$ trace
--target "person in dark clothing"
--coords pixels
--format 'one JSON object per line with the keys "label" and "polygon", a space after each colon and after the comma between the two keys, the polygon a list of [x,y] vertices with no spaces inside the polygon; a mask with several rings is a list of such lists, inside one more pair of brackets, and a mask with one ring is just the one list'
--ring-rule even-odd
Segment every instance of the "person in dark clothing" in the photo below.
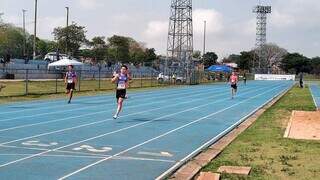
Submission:
{"label": "person in dark clothing", "polygon": [[70,95],[69,96],[69,99],[68,104],[72,103],[71,102],[72,96],[73,98],[73,93],[75,89],[77,81],[77,77],[76,73],[73,69],[73,66],[71,65],[69,65],[68,68],[69,69],[67,73],[66,71],[65,78],[66,90],[66,94]]}
{"label": "person in dark clothing", "polygon": [[247,82],[247,80],[246,73],[245,72],[243,76],[244,84],[245,86]]}
{"label": "person in dark clothing", "polygon": [[300,88],[303,88],[304,86],[303,79],[303,75],[302,71],[299,75],[299,80]]}

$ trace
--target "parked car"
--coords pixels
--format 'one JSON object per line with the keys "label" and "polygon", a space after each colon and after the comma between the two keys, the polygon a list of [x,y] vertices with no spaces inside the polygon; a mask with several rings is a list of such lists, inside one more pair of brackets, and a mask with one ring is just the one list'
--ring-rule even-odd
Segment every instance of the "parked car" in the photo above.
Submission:
{"label": "parked car", "polygon": [[175,74],[168,76],[170,75],[164,75],[164,73],[159,73],[158,77],[157,78],[158,82],[161,83],[165,82],[174,81],[178,84],[180,84],[186,82],[186,78],[181,76],[178,76]]}
{"label": "parked car", "polygon": [[[55,52],[51,52],[45,55],[45,60],[51,62],[57,61],[57,53]],[[59,54],[59,59],[68,58],[68,55],[64,54]]]}

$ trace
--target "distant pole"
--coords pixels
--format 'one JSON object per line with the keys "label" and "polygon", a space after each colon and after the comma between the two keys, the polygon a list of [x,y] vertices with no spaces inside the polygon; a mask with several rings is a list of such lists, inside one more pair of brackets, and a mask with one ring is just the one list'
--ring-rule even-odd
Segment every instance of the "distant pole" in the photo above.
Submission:
{"label": "distant pole", "polygon": [[2,16],[5,14],[1,12],[0,12],[0,23],[2,20]]}
{"label": "distant pole", "polygon": [[24,36],[23,51],[23,56],[25,59],[26,53],[26,37],[25,22],[25,16],[26,10],[22,9],[23,15],[23,30]]}
{"label": "distant pole", "polygon": [[68,38],[69,32],[68,28],[69,24],[69,7],[66,7],[67,13],[67,17],[66,20],[67,18],[66,26],[67,30],[66,34],[67,32],[66,37],[66,49],[65,50],[67,55],[68,53]]}
{"label": "distant pole", "polygon": [[3,23],[4,23],[2,19],[2,16],[5,14],[1,12],[0,13],[0,27],[4,25]]}
{"label": "distant pole", "polygon": [[206,52],[206,21],[204,21],[204,37],[203,44],[204,42],[203,47],[203,56]]}
{"label": "distant pole", "polygon": [[37,29],[37,4],[38,4],[37,0],[35,0],[35,15],[34,19],[35,17],[34,28],[34,37],[33,42],[34,40],[33,45],[33,59],[37,58],[36,57],[36,43]]}

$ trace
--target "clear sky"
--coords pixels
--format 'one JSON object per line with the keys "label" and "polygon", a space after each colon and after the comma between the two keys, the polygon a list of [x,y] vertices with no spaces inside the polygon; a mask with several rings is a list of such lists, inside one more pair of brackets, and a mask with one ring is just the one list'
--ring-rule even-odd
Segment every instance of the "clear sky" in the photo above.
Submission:
{"label": "clear sky", "polygon": [[[104,36],[109,37],[115,34],[119,35],[130,36],[140,42],[145,42],[147,47],[152,47],[156,48],[158,54],[166,54],[166,49],[170,0],[38,0],[38,37],[51,40],[53,39],[52,32],[54,27],[66,25],[66,6],[70,6],[70,23],[73,21],[81,25],[86,26],[87,36],[90,39],[95,36]],[[207,51],[212,51],[217,52],[220,58],[227,56],[232,53],[238,53],[243,50],[249,50],[254,47],[255,39],[255,14],[252,13],[252,8],[259,3],[259,0],[193,0],[193,7],[194,31],[194,50],[202,50],[203,38],[202,39],[203,27],[203,21],[206,20],[208,28],[207,39]],[[291,52],[299,52],[309,57],[320,56],[320,0],[260,0],[263,5],[272,5],[273,9],[272,14],[268,16],[267,40],[271,43],[275,43]],[[22,26],[22,9],[28,10],[27,15],[27,29],[31,34],[33,30],[34,6],[34,0],[0,0],[0,12],[4,12],[3,19],[18,26]]]}

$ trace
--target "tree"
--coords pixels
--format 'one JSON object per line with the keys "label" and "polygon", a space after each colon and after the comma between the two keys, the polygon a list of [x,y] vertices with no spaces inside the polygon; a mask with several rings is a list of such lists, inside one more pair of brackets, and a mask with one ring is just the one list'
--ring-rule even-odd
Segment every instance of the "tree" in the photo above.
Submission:
{"label": "tree", "polygon": [[315,57],[311,59],[311,63],[312,71],[310,71],[314,74],[315,74],[319,75],[320,73],[320,57]]}
{"label": "tree", "polygon": [[109,47],[110,47],[108,51],[109,55],[116,60],[121,62],[124,63],[128,63],[130,58],[129,49],[130,45],[130,41],[129,38],[115,35],[109,38],[108,37]]}
{"label": "tree", "polygon": [[157,59],[157,54],[156,56],[155,49],[153,48],[147,48],[145,52],[146,54],[145,63],[146,61],[145,65],[148,66],[152,66],[153,62]]}
{"label": "tree", "polygon": [[82,49],[80,50],[79,51],[79,56],[81,56],[85,58],[94,58],[95,57],[92,50],[90,49]]}
{"label": "tree", "polygon": [[244,51],[242,52],[241,52],[237,63],[239,68],[243,70],[250,70],[251,66],[252,68],[252,63],[254,59],[255,55],[254,51],[248,51],[250,52]]}
{"label": "tree", "polygon": [[289,54],[288,53],[286,49],[282,48],[275,44],[270,43],[263,46],[263,48],[266,53],[267,61],[270,67],[277,66],[275,67],[280,67],[281,61],[285,55]]}
{"label": "tree", "polygon": [[144,62],[145,62],[146,58],[146,51],[144,47],[144,44],[136,42],[134,39],[130,38],[129,39],[129,43],[130,45],[129,50],[130,58],[130,62],[137,66],[138,65]]}
{"label": "tree", "polygon": [[103,36],[97,36],[93,38],[92,39],[90,43],[91,46],[93,46],[93,48],[105,48],[106,46],[105,37]]}
{"label": "tree", "polygon": [[[23,46],[25,37],[22,29],[9,24],[2,24],[4,25],[0,27],[0,56],[4,57],[8,55],[12,58],[25,58],[29,59],[32,58],[33,50],[33,35],[28,35],[30,34],[26,33],[26,54],[23,53]],[[37,37],[36,40],[36,46],[37,44],[36,50],[37,50],[36,54],[39,54],[38,58],[42,58],[49,52],[55,50],[56,46],[56,43],[52,41],[42,40]]]}
{"label": "tree", "polygon": [[90,43],[90,44],[92,47],[92,54],[95,61],[98,62],[107,60],[108,50],[108,48],[105,41],[105,37],[101,36],[96,36],[98,37],[94,37]]}
{"label": "tree", "polygon": [[213,65],[217,63],[218,55],[217,57],[216,53],[212,52],[207,52],[203,57],[203,63],[205,68],[207,68],[211,66],[212,65]]}
{"label": "tree", "polygon": [[201,59],[201,51],[197,50],[193,52],[192,57],[196,59]]}
{"label": "tree", "polygon": [[[58,42],[58,46],[61,52],[67,53],[71,52],[71,54],[76,56],[80,47],[88,43],[88,39],[87,41],[85,34],[86,33],[85,28],[84,26],[79,26],[76,24],[75,24],[70,25],[70,26],[62,28],[63,27],[58,27],[54,29],[53,33],[55,40],[59,41]],[[66,46],[66,42],[67,43],[68,51],[70,52],[65,52]]]}
{"label": "tree", "polygon": [[286,72],[298,74],[301,72],[311,73],[311,63],[310,59],[298,53],[289,53],[282,59],[281,64],[281,68]]}
{"label": "tree", "polygon": [[229,59],[231,63],[238,63],[240,60],[240,56],[242,55],[232,54],[231,54],[228,59]]}
{"label": "tree", "polygon": [[0,56],[3,57],[10,55],[10,57],[15,58],[22,58],[23,56],[23,47],[24,37],[21,28],[18,28],[8,24],[3,24],[0,28]]}
{"label": "tree", "polygon": [[234,63],[238,64],[238,63],[240,60],[240,55],[234,54],[229,55],[227,58],[223,58],[222,61],[224,63]]}
{"label": "tree", "polygon": [[266,44],[259,48],[254,49],[253,51],[258,52],[260,52],[254,57],[255,62],[253,65],[254,68],[257,68],[258,64],[259,56],[258,54],[260,53],[264,54],[264,58],[260,59],[259,65],[261,66],[261,70],[270,72],[271,69],[274,73],[281,71],[280,70],[281,62],[284,56],[288,53],[286,49],[282,48],[275,44],[271,43],[267,44]]}
{"label": "tree", "polygon": [[55,51],[57,47],[57,43],[56,43],[53,41],[49,41],[38,39],[37,40],[37,54],[39,54],[40,59],[44,59],[44,58],[47,53]]}

